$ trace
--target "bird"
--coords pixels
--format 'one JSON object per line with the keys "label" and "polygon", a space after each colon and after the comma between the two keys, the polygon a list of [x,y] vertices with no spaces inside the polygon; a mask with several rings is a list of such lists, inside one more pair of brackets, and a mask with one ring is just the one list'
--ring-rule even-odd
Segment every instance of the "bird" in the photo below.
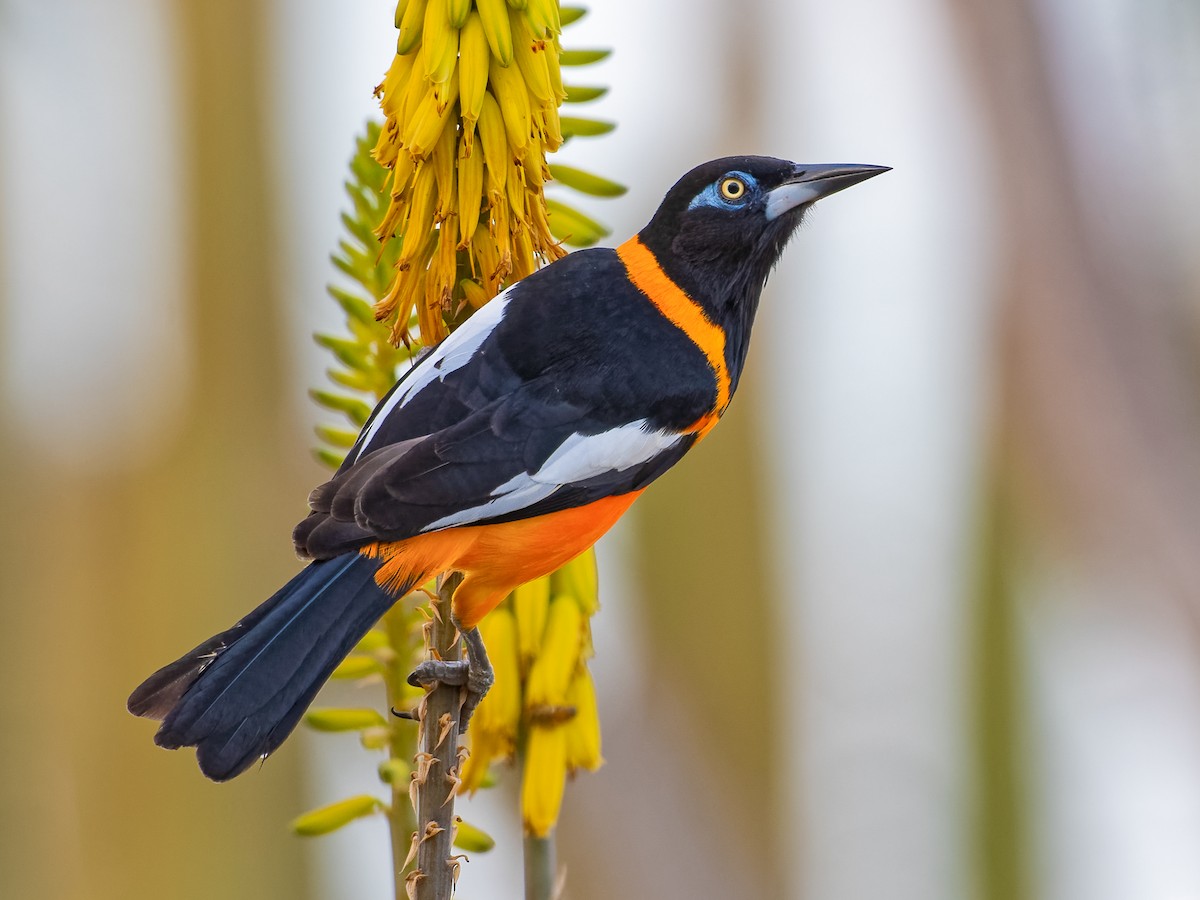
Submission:
{"label": "bird", "polygon": [[409,677],[413,684],[464,684],[463,727],[493,679],[477,625],[510,591],[565,564],[592,546],[652,482],[674,465],[718,423],[740,382],[762,289],[788,242],[815,201],[887,171],[885,165],[803,165],[760,155],[711,160],[692,169],[671,188],[646,226],[618,247],[577,250],[505,288],[403,374],[372,412],[339,470],[309,495],[310,511],[292,533],[296,553],[310,562],[273,595],[235,624],[151,675],[129,697],[127,707],[135,715],[161,720],[154,742],[164,748],[194,747],[201,772],[214,781],[229,780],[279,748],[341,660],[400,597],[439,574],[462,573],[450,610],[466,646],[466,660],[426,661]]}

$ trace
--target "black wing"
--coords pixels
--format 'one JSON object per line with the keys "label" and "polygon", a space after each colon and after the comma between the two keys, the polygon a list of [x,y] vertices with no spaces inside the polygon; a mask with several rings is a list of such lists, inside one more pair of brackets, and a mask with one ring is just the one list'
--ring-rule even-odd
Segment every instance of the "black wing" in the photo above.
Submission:
{"label": "black wing", "polygon": [[378,406],[340,471],[309,498],[314,513],[298,525],[294,537],[299,554],[322,559],[377,540],[396,540],[447,527],[518,519],[580,505],[643,487],[677,461],[696,439],[685,429],[712,408],[716,395],[716,380],[701,350],[656,310],[625,277],[624,268],[611,250],[577,252],[510,288],[477,313],[417,365]]}

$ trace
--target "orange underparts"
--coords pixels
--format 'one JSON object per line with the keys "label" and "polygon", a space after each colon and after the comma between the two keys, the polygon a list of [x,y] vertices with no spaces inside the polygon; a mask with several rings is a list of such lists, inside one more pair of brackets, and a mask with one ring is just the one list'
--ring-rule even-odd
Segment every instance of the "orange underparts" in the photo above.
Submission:
{"label": "orange underparts", "polygon": [[461,627],[472,628],[517,586],[550,573],[586,550],[618,520],[642,491],[634,491],[579,507],[531,518],[498,524],[454,527],[394,542],[378,542],[362,547],[361,555],[384,560],[375,574],[376,583],[396,595],[437,575],[455,570],[465,576],[455,593],[451,609]]}
{"label": "orange underparts", "polygon": [[703,437],[716,423],[730,402],[730,379],[725,360],[725,331],[711,321],[701,306],[674,282],[662,269],[653,253],[641,242],[639,237],[634,236],[616,249],[632,283],[648,298],[669,321],[685,333],[704,353],[717,380],[717,400],[714,410],[706,414],[686,429]]}

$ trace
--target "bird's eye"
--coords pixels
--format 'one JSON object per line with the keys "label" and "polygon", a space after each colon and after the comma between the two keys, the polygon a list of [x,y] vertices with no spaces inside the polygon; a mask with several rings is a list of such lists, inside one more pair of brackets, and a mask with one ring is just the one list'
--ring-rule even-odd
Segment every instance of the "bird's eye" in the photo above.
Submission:
{"label": "bird's eye", "polygon": [[745,183],[741,178],[731,176],[723,179],[720,183],[719,189],[721,195],[725,200],[734,201],[740,200],[745,196],[747,188]]}

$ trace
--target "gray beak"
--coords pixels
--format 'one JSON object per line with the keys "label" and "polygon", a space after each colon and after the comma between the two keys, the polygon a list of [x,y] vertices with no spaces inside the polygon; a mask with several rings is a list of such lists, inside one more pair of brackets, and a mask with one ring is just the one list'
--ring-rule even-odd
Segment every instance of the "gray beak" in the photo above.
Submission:
{"label": "gray beak", "polygon": [[766,219],[771,220],[804,204],[808,204],[890,170],[887,166],[834,164],[830,165],[797,165],[792,176],[782,184],[766,193]]}

